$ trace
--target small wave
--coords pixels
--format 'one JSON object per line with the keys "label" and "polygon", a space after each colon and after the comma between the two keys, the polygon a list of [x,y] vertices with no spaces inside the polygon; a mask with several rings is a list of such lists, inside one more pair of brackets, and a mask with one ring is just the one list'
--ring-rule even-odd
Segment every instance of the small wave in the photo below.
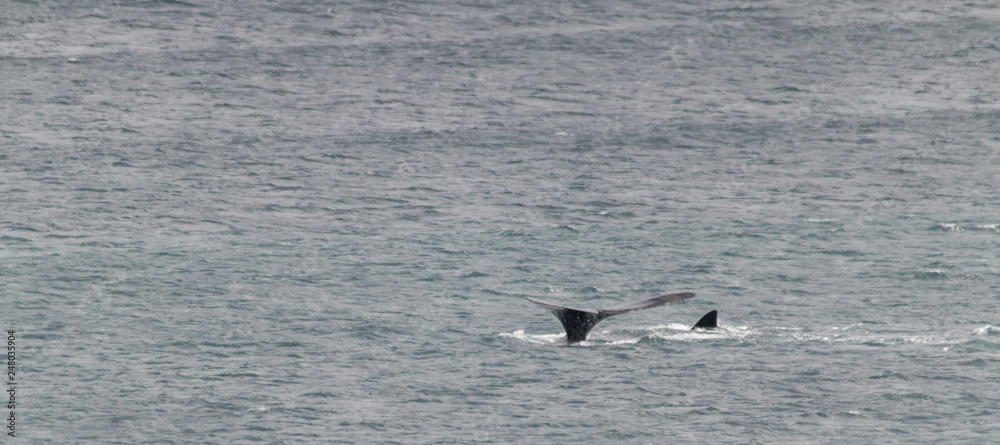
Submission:
{"label": "small wave", "polygon": [[886,346],[893,346],[909,344],[926,345],[933,345],[952,344],[956,342],[950,341],[942,337],[934,336],[912,336],[910,337],[872,337],[853,339],[844,339],[848,341],[859,341],[862,345],[879,347]]}
{"label": "small wave", "polygon": [[7,243],[30,243],[33,242],[29,239],[19,237],[15,237],[7,235],[0,235],[0,242]]}
{"label": "small wave", "polygon": [[506,230],[502,230],[495,232],[497,236],[502,237],[522,237],[527,236],[523,230],[518,230],[508,229]]}
{"label": "small wave", "polygon": [[1000,327],[989,325],[988,325],[978,328],[973,331],[973,335],[988,336],[1000,336]]}
{"label": "small wave", "polygon": [[932,271],[919,272],[914,275],[914,279],[923,280],[945,280],[950,279],[948,275],[945,271],[939,270],[930,270]]}
{"label": "small wave", "polygon": [[953,223],[939,223],[932,226],[927,230],[935,231],[960,232],[964,230],[962,227],[957,224]]}
{"label": "small wave", "polygon": [[720,326],[718,329],[706,330],[702,329],[694,330],[687,326],[679,328],[675,328],[665,332],[654,332],[651,336],[657,338],[674,341],[691,342],[710,340],[729,339],[733,339],[742,341],[753,334],[748,330],[742,330],[738,328],[729,328]]}
{"label": "small wave", "polygon": [[614,219],[624,219],[633,218],[637,216],[632,212],[626,211],[622,212],[612,211],[600,211],[596,213],[600,216],[609,218]]}
{"label": "small wave", "polygon": [[821,250],[820,253],[829,255],[844,256],[852,257],[856,256],[860,256],[865,255],[861,252],[856,250],[851,250]]}
{"label": "small wave", "polygon": [[986,224],[962,225],[955,223],[939,223],[931,226],[928,230],[934,231],[957,232],[963,232],[967,230],[972,231],[1000,232],[1000,224]]}
{"label": "small wave", "polygon": [[884,393],[881,398],[896,401],[901,401],[909,399],[924,400],[931,400],[934,398],[923,393],[913,392],[905,392],[901,393]]}
{"label": "small wave", "polygon": [[774,327],[773,329],[780,331],[802,331],[802,327]]}
{"label": "small wave", "polygon": [[565,340],[565,334],[540,334],[534,335],[530,334],[526,334],[524,330],[519,330],[509,333],[501,333],[499,337],[511,338],[536,344],[554,344]]}
{"label": "small wave", "polygon": [[973,230],[984,231],[1000,232],[1000,224],[985,224],[983,225],[977,225],[972,227]]}
{"label": "small wave", "polygon": [[461,276],[460,278],[478,278],[487,277],[490,275],[480,272],[474,271],[467,274]]}
{"label": "small wave", "polygon": [[[972,350],[970,351],[980,350],[984,350],[993,351],[1000,350],[1000,342],[995,341],[995,339],[974,339],[969,341],[962,343],[961,347],[966,350]],[[989,334],[992,335],[997,335],[995,334]]]}
{"label": "small wave", "polygon": [[831,329],[835,330],[838,330],[845,331],[849,330],[863,326],[863,323],[857,323],[843,327],[834,327]]}
{"label": "small wave", "polygon": [[610,341],[606,344],[615,345],[630,344],[634,344],[638,343],[641,339],[642,338],[627,338],[629,339],[615,340]]}

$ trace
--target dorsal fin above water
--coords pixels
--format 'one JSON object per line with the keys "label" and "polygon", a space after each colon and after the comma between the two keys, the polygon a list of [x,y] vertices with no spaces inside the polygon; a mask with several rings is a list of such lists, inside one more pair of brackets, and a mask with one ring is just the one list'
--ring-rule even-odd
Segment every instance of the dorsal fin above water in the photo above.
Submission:
{"label": "dorsal fin above water", "polygon": [[568,343],[575,343],[585,340],[588,333],[597,323],[608,317],[651,308],[675,302],[694,297],[694,293],[686,292],[664,295],[648,299],[631,302],[603,309],[573,308],[536,299],[529,297],[525,297],[530,301],[543,307],[553,313],[561,322],[566,332]]}
{"label": "dorsal fin above water", "polygon": [[718,310],[713,310],[706,314],[691,328],[692,330],[701,328],[704,329],[718,328],[717,321]]}

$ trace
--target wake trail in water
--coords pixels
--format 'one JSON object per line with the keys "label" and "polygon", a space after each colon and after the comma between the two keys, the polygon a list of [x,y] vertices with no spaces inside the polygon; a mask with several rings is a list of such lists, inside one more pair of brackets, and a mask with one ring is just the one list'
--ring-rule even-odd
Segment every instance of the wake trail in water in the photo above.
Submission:
{"label": "wake trail in water", "polygon": [[[663,325],[628,329],[613,329],[596,331],[586,340],[576,345],[591,347],[628,344],[636,344],[645,340],[664,342],[728,342],[773,344],[790,343],[789,347],[812,345],[856,345],[874,347],[888,347],[906,345],[922,345],[940,347],[947,351],[955,345],[978,344],[993,348],[1000,348],[1000,327],[989,325],[969,330],[950,333],[944,332],[930,332],[924,335],[895,335],[873,332],[863,332],[861,323],[845,327],[831,327],[829,332],[806,332],[803,328],[778,326],[758,328],[739,326],[721,325],[715,329],[693,329],[677,322]],[[531,334],[522,329],[511,332],[499,333],[499,337],[540,345],[566,345],[566,335],[562,333],[547,333]],[[852,329],[859,332],[846,332]]]}

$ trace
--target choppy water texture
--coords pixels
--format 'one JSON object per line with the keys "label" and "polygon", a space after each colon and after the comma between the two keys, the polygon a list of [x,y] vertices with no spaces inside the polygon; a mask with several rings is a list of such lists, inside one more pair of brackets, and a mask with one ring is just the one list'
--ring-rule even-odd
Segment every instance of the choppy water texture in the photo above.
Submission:
{"label": "choppy water texture", "polygon": [[[590,2],[51,1],[0,1],[0,328],[18,330],[18,443],[999,443],[1000,252],[1000,9],[993,2],[796,2],[790,1]],[[698,292],[696,299],[603,321],[583,344],[565,347],[557,319],[523,297],[600,307],[681,290]],[[710,309],[720,309],[723,330],[693,333],[686,328]]]}

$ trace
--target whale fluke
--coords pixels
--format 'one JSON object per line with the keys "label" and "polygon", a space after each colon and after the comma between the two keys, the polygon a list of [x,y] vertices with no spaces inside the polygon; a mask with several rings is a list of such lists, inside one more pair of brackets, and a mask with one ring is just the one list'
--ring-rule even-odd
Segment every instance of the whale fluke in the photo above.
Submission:
{"label": "whale fluke", "polygon": [[599,322],[608,317],[651,308],[695,297],[695,293],[685,292],[681,293],[669,294],[601,309],[595,308],[573,308],[559,305],[528,297],[526,299],[547,309],[560,320],[566,332],[568,343],[576,343],[584,340],[591,329]]}
{"label": "whale fluke", "polygon": [[718,311],[714,310],[706,314],[691,328],[692,330],[700,328],[708,329],[717,328],[717,319]]}

